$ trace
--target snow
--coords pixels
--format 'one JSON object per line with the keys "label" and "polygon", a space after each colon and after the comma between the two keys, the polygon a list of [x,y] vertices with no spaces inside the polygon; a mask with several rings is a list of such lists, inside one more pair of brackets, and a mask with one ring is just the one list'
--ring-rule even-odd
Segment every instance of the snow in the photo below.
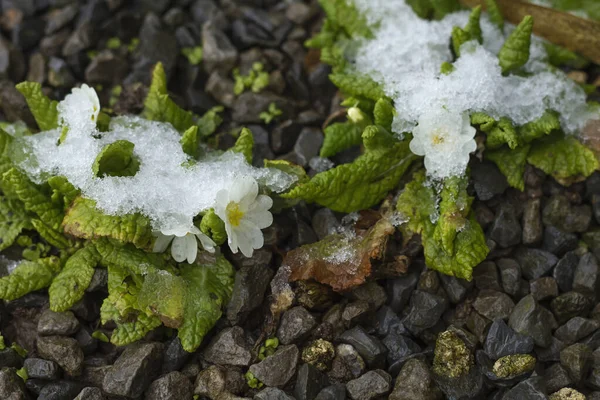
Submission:
{"label": "snow", "polygon": [[[274,169],[254,168],[245,161],[243,155],[231,152],[209,154],[197,163],[189,165],[190,159],[183,151],[179,141],[181,136],[170,124],[150,121],[134,116],[117,117],[112,119],[109,132],[98,132],[93,124],[87,123],[87,119],[78,119],[76,115],[89,115],[90,111],[85,109],[80,101],[75,104],[64,101],[59,105],[60,119],[73,128],[76,124],[79,129],[70,129],[65,141],[57,146],[61,128],[22,138],[25,143],[25,152],[30,156],[20,165],[35,182],[42,182],[51,175],[63,175],[75,186],[80,189],[85,197],[96,201],[99,208],[107,214],[120,215],[139,212],[150,218],[154,229],[164,231],[186,227],[192,230],[194,216],[214,206],[217,192],[223,189],[229,189],[235,179],[241,176],[250,176],[277,193],[290,186],[296,178]],[[97,178],[92,171],[92,164],[103,147],[117,140],[128,140],[134,144],[134,155],[140,159],[140,169],[133,177],[111,177]]]}
{"label": "snow", "polygon": [[474,41],[465,43],[461,49],[461,55],[454,64],[456,70],[448,75],[439,74],[442,62],[452,62],[450,39],[453,26],[465,27],[470,12],[463,11],[447,15],[442,21],[421,20],[403,0],[354,0],[355,4],[366,16],[370,24],[381,23],[374,31],[374,38],[362,41],[352,60],[358,72],[367,74],[377,81],[382,83],[386,94],[392,98],[397,112],[393,125],[395,133],[412,132],[421,116],[443,109],[459,114],[466,112],[484,112],[496,118],[503,116],[510,118],[516,125],[521,125],[541,117],[545,110],[550,109],[560,112],[562,128],[567,132],[574,133],[581,129],[590,117],[586,103],[586,96],[583,90],[563,73],[554,69],[544,62],[546,56],[541,39],[534,37],[530,49],[531,57],[524,69],[532,75],[526,77],[514,75],[503,76],[496,55],[504,42],[505,38],[515,27],[508,24],[503,35],[489,20],[486,13],[482,13],[483,46]]}

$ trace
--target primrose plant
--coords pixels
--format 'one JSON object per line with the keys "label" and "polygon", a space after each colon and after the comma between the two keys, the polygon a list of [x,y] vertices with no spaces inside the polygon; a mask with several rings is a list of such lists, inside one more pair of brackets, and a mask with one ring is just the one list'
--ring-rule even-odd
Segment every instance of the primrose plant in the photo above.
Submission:
{"label": "primrose plant", "polygon": [[106,268],[108,275],[108,295],[101,307],[101,322],[115,321],[116,327],[110,339],[113,344],[123,345],[142,338],[146,333],[162,324],[177,329],[184,350],[195,351],[204,336],[221,315],[221,308],[231,294],[234,270],[219,248],[226,243],[231,251],[249,257],[264,244],[262,230],[272,224],[272,197],[293,185],[298,177],[282,171],[291,167],[284,162],[271,163],[267,169],[251,166],[253,142],[250,130],[242,129],[234,146],[226,152],[211,149],[206,141],[222,121],[216,108],[199,117],[178,107],[168,96],[164,68],[157,64],[142,116],[110,116],[102,111],[96,91],[86,85],[76,88],[59,103],[46,97],[37,83],[25,82],[16,86],[26,99],[41,131],[32,135],[22,124],[4,125],[0,133],[0,250],[25,248],[22,260],[9,275],[0,279],[0,299],[11,300],[33,291],[48,287],[51,310],[66,311],[80,301],[91,282],[97,268]]}
{"label": "primrose plant", "polygon": [[478,162],[474,153],[496,164],[512,187],[524,190],[524,171],[527,163],[542,170],[564,185],[588,176],[598,168],[597,157],[576,138],[590,119],[599,118],[598,108],[587,104],[585,90],[550,63],[573,62],[581,57],[532,36],[533,18],[527,17],[516,27],[505,24],[494,0],[485,0],[487,14],[478,7],[468,12],[456,0],[321,0],[327,16],[321,31],[306,44],[321,51],[321,59],[332,66],[331,80],[345,96],[342,105],[348,107],[347,120],[327,125],[320,156],[326,158],[353,146],[363,145],[364,152],[353,161],[317,174],[309,180],[301,181],[282,196],[317,203],[339,212],[352,212],[376,205],[397,187],[411,166],[413,172],[400,194],[397,204],[404,241],[419,233],[422,240],[426,262],[429,267],[450,275],[471,280],[473,268],[486,258],[489,251],[482,229],[471,212],[472,197],[468,195],[469,162]]}

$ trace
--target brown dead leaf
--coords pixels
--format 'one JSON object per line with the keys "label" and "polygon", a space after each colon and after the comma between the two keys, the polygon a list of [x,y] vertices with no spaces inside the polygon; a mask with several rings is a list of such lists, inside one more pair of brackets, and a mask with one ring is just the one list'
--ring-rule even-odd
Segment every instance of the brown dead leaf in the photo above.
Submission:
{"label": "brown dead leaf", "polygon": [[291,268],[290,281],[307,280],[313,279],[323,284],[329,285],[336,291],[345,291],[362,284],[371,275],[372,269],[371,260],[381,259],[384,255],[388,237],[394,233],[395,229],[386,218],[382,218],[368,230],[352,236],[344,234],[337,234],[331,235],[318,242],[300,247],[288,252],[282,264]]}

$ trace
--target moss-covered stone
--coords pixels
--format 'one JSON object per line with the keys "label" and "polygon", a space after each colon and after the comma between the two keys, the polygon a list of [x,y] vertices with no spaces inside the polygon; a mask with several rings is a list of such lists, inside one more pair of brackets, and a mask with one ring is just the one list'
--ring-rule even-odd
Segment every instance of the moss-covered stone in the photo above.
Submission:
{"label": "moss-covered stone", "polygon": [[327,371],[331,365],[332,361],[335,356],[335,350],[333,345],[331,342],[321,339],[317,339],[304,348],[302,352],[302,361],[312,365],[320,371]]}
{"label": "moss-covered stone", "polygon": [[495,362],[493,368],[493,373],[500,378],[507,378],[517,376],[533,370],[536,363],[536,358],[528,354],[517,354],[515,355],[509,355],[502,357]]}
{"label": "moss-covered stone", "polygon": [[433,370],[435,374],[451,378],[457,378],[462,376],[468,374],[474,362],[472,353],[466,345],[455,332],[449,331],[444,331],[437,337],[434,357]]}
{"label": "moss-covered stone", "polygon": [[558,391],[554,393],[549,396],[549,400],[585,400],[586,396],[574,389],[570,388],[563,388]]}

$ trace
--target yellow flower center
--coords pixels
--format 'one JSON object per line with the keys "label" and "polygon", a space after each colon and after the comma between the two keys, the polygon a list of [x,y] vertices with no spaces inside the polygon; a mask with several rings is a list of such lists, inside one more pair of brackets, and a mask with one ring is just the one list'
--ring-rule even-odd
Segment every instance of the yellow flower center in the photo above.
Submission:
{"label": "yellow flower center", "polygon": [[444,143],[445,141],[446,132],[442,130],[438,129],[434,134],[431,140],[433,145],[438,145]]}
{"label": "yellow flower center", "polygon": [[[95,106],[93,106],[93,108],[94,114],[97,110],[97,107]],[[92,113],[91,120],[94,121],[95,119],[95,117]]]}
{"label": "yellow flower center", "polygon": [[242,217],[243,219],[244,213],[239,208],[239,204],[233,201],[228,204],[226,208],[227,218],[230,224],[233,226],[238,227],[241,222]]}

